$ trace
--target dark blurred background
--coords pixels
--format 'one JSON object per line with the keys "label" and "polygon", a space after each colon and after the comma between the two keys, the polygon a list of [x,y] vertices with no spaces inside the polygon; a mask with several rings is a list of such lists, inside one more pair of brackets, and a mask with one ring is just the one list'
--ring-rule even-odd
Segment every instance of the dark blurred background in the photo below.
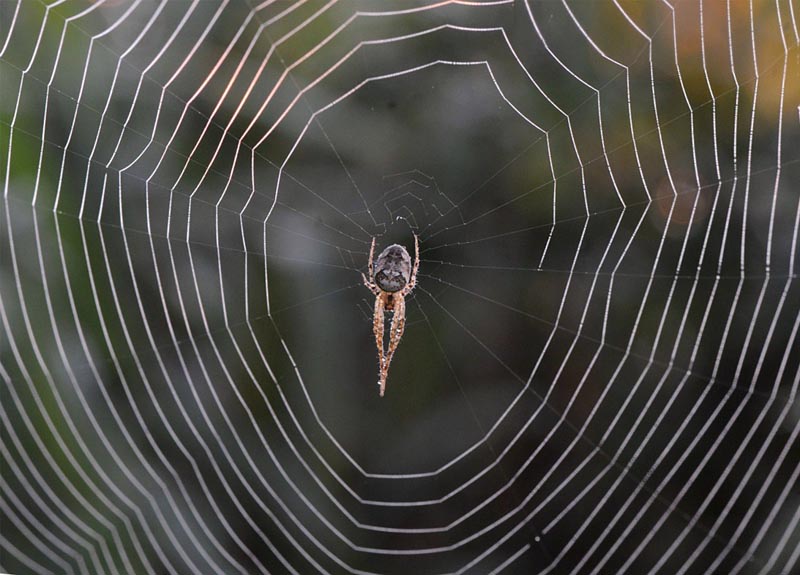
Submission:
{"label": "dark blurred background", "polygon": [[[790,573],[798,561],[798,410],[800,297],[797,281],[800,68],[797,11],[791,2],[319,2],[169,1],[44,2],[0,0],[0,136],[4,193],[0,231],[2,447],[0,570],[20,573]],[[378,397],[371,294],[361,283],[371,242],[412,246],[415,232],[422,242],[418,286],[407,300],[407,327],[389,373],[386,397]]]}

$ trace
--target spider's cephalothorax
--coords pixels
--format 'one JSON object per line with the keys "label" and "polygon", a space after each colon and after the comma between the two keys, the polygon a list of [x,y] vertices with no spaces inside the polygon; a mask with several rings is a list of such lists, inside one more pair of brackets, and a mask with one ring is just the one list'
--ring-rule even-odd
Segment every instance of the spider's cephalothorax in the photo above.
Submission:
{"label": "spider's cephalothorax", "polygon": [[[414,289],[419,263],[419,250],[418,239],[415,234],[415,260],[413,266],[408,252],[403,246],[396,244],[390,245],[381,252],[377,259],[373,261],[375,245],[375,237],[372,241],[369,259],[369,279],[362,273],[363,282],[376,296],[373,320],[373,329],[379,354],[379,393],[383,397],[390,363],[402,336],[405,324],[405,297]],[[384,311],[393,311],[388,350],[384,350],[383,340],[384,334]]]}

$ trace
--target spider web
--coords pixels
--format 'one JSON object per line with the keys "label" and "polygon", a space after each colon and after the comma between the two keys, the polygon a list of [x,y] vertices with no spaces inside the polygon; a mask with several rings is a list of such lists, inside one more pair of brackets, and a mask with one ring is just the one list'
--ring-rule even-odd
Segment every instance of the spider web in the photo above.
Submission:
{"label": "spider web", "polygon": [[[800,62],[797,10],[792,1],[604,2],[391,2],[3,1],[0,5],[0,130],[3,198],[0,222],[0,352],[2,439],[0,570],[16,573],[791,573],[797,568],[800,545],[799,457],[800,293],[798,286]],[[415,232],[422,242],[419,283],[407,301],[407,327],[389,374],[386,398],[378,398],[371,294],[361,283],[371,239],[411,246]]]}

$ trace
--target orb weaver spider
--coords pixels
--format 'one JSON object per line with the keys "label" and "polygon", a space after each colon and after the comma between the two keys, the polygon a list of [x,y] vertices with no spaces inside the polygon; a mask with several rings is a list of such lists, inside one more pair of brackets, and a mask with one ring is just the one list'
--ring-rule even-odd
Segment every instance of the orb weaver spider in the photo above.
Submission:
{"label": "orb weaver spider", "polygon": [[[376,239],[373,236],[369,257],[369,279],[362,273],[363,284],[376,296],[373,318],[373,330],[379,354],[379,393],[381,397],[384,395],[389,366],[403,334],[405,326],[405,297],[415,288],[419,262],[419,252],[418,237],[414,233],[415,257],[413,268],[410,256],[405,247],[395,244],[386,247],[373,262]],[[393,312],[388,349],[384,351],[384,311]]]}

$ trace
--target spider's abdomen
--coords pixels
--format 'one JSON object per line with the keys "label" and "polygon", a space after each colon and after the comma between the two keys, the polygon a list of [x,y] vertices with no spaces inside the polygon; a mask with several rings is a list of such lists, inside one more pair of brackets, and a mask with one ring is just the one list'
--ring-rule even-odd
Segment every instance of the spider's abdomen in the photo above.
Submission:
{"label": "spider's abdomen", "polygon": [[375,282],[383,291],[390,292],[396,292],[402,289],[407,283],[407,281],[400,272],[383,270],[375,274]]}
{"label": "spider's abdomen", "polygon": [[411,269],[411,259],[406,249],[398,244],[394,244],[389,246],[383,250],[376,260],[374,266],[375,274],[374,279],[379,288],[386,292],[396,292],[404,288],[408,283],[410,279]]}

